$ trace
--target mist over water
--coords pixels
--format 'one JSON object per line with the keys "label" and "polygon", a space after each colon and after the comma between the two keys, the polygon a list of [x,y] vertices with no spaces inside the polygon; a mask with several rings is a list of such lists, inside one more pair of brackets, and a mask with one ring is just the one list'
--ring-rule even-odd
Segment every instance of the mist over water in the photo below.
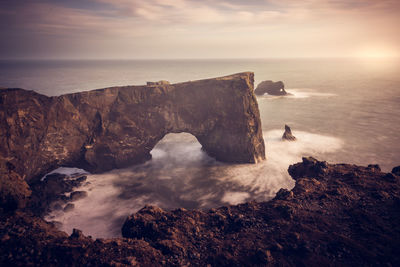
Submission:
{"label": "mist over water", "polygon": [[72,211],[66,212],[59,210],[52,212],[45,218],[50,221],[54,220],[62,223],[62,229],[69,233],[75,228],[81,229],[86,234],[96,237],[114,237],[120,235],[120,229],[127,216],[137,211],[147,204],[153,204],[168,210],[182,207],[188,209],[206,209],[225,205],[242,203],[251,200],[263,201],[271,199],[281,187],[289,189],[294,186],[294,182],[287,173],[287,169],[290,164],[300,161],[303,155],[321,155],[334,152],[342,147],[343,143],[337,138],[298,131],[292,131],[299,139],[295,142],[281,141],[283,130],[279,129],[266,132],[264,136],[267,146],[268,160],[258,164],[229,164],[218,162],[201,150],[201,146],[195,137],[187,133],[169,134],[160,141],[152,151],[152,159],[146,163],[97,175],[88,175],[88,183],[76,189],[87,191],[88,197],[74,202],[75,207]]}
{"label": "mist over water", "polygon": [[[302,156],[310,155],[329,162],[341,162],[362,165],[379,164],[383,171],[390,171],[392,167],[400,165],[400,61],[394,59],[378,60],[331,59],[269,59],[265,60],[184,60],[118,61],[0,61],[0,87],[19,87],[36,90],[47,95],[55,95],[119,85],[139,85],[149,81],[168,80],[173,83],[221,76],[244,71],[253,71],[255,75],[255,85],[264,80],[284,81],[286,90],[293,95],[285,97],[265,96],[257,97],[266,147],[267,161],[254,165],[248,164],[240,165],[219,163],[200,150],[200,145],[194,137],[188,134],[168,135],[152,150],[153,159],[143,164],[102,174],[88,176],[88,184],[76,189],[88,191],[88,197],[74,202],[76,208],[69,212],[54,211],[45,219],[60,221],[63,229],[70,233],[73,227],[83,230],[85,234],[97,237],[119,236],[122,224],[126,217],[148,204],[154,204],[166,209],[182,207],[189,209],[196,208],[204,209],[253,200],[268,200],[281,188],[292,188],[294,183],[287,173],[288,166],[301,160]],[[298,142],[281,142],[284,124],[289,124]],[[63,169],[62,172],[77,172],[78,170]]]}

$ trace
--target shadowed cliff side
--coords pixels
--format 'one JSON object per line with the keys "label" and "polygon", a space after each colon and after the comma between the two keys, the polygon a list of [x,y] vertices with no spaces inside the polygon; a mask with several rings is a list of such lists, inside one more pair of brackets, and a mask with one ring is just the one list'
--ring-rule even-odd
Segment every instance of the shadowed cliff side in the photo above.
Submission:
{"label": "shadowed cliff side", "polygon": [[153,86],[135,86],[115,87],[64,95],[57,97],[48,97],[34,92],[21,89],[4,89],[0,91],[0,162],[2,167],[1,175],[7,175],[11,170],[28,180],[43,174],[61,165],[82,167],[92,172],[100,172],[116,168],[120,168],[151,159],[150,151],[167,133],[188,132],[195,136],[208,154],[221,161],[244,163],[255,163],[266,158],[258,106],[253,90],[254,73],[247,72],[224,77],[176,84],[164,84]]}

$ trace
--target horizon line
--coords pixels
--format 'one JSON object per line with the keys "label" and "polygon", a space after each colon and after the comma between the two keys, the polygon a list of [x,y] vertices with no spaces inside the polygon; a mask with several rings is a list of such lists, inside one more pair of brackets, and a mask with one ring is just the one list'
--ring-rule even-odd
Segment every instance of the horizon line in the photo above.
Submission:
{"label": "horizon line", "polygon": [[175,60],[175,61],[198,60],[260,60],[283,59],[400,59],[400,56],[299,56],[297,57],[239,57],[209,58],[172,58],[117,58],[119,57],[111,58],[67,58],[63,57],[57,58],[18,58],[0,58],[0,61],[170,61]]}

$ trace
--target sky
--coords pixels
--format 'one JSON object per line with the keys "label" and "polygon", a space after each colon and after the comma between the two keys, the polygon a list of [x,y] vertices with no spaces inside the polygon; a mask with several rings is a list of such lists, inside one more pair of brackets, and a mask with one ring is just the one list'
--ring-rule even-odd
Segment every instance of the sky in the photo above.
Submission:
{"label": "sky", "polygon": [[0,59],[144,59],[245,58],[342,57],[400,57],[400,0],[244,0],[94,0],[0,0]]}

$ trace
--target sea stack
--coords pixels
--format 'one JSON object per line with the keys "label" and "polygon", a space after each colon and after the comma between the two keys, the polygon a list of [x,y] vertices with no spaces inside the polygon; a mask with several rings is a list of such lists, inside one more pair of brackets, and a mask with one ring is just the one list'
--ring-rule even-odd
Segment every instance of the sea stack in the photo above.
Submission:
{"label": "sea stack", "polygon": [[255,90],[255,94],[258,95],[263,95],[266,93],[268,93],[269,95],[273,95],[280,96],[289,94],[285,91],[284,87],[285,87],[283,82],[282,81],[274,82],[270,80],[268,80],[260,83]]}
{"label": "sea stack", "polygon": [[287,125],[285,125],[285,131],[282,137],[282,140],[284,141],[288,140],[286,141],[295,141],[296,139],[296,137],[292,135],[291,128]]}

